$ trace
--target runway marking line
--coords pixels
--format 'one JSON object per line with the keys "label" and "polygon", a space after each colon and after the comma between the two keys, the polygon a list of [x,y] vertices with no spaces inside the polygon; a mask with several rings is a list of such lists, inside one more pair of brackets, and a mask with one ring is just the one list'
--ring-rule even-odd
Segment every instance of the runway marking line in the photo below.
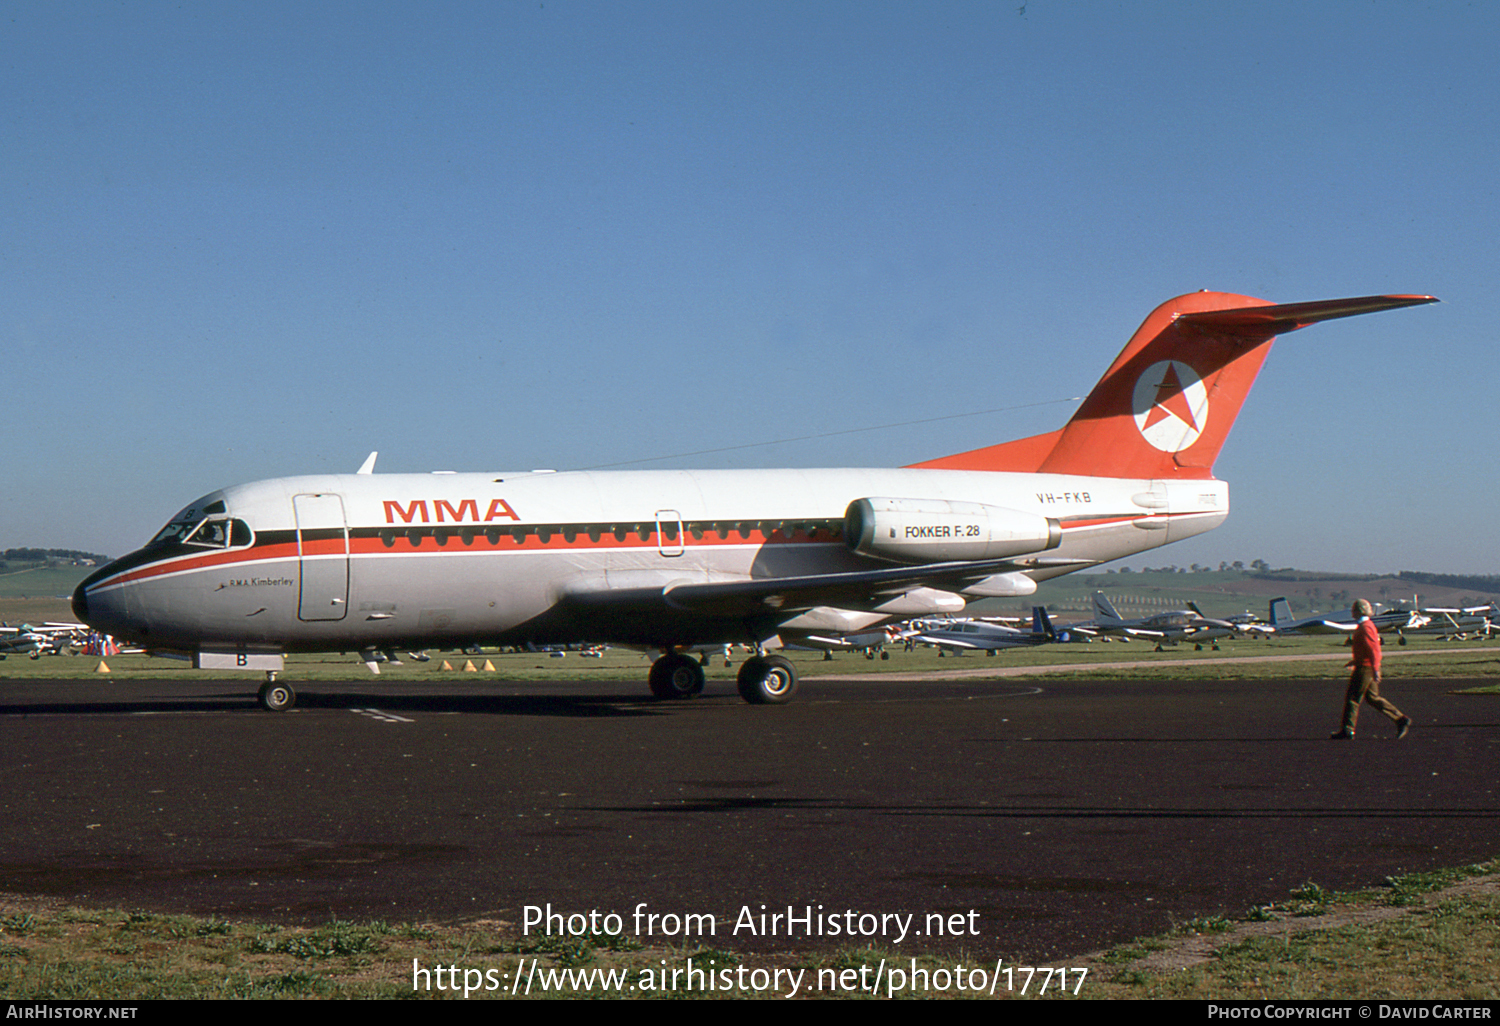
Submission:
{"label": "runway marking line", "polygon": [[351,708],[351,712],[384,722],[391,723],[414,723],[412,719],[384,712],[374,708]]}

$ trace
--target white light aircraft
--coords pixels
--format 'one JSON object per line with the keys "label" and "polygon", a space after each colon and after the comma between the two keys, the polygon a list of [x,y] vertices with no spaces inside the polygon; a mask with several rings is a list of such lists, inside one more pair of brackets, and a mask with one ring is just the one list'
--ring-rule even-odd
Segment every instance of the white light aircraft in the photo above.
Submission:
{"label": "white light aircraft", "polygon": [[1433,635],[1442,640],[1458,641],[1471,639],[1487,639],[1494,633],[1496,617],[1500,617],[1500,606],[1492,602],[1482,606],[1458,607],[1430,607],[1419,610],[1424,623],[1395,628],[1401,636],[1400,643],[1405,644],[1408,635]]}
{"label": "white light aircraft", "polygon": [[24,623],[15,627],[0,623],[0,659],[7,654],[27,654],[34,660],[44,653],[58,654],[66,647],[77,644],[88,634],[89,628],[81,623],[48,622],[39,627]]}
{"label": "white light aircraft", "polygon": [[1154,641],[1158,652],[1165,645],[1174,646],[1184,640],[1194,641],[1201,648],[1202,642],[1210,641],[1217,650],[1217,639],[1238,635],[1242,628],[1228,620],[1208,618],[1191,602],[1188,609],[1165,611],[1141,618],[1129,619],[1122,617],[1102,591],[1096,591],[1093,596],[1095,619],[1075,626],[1076,631],[1126,638],[1142,638]]}
{"label": "white light aircraft", "polygon": [[32,658],[36,658],[49,641],[46,635],[36,631],[28,623],[15,627],[0,624],[0,658],[7,654],[29,654]]}
{"label": "white light aircraft", "polygon": [[73,594],[76,614],[95,628],[153,649],[188,653],[198,665],[266,671],[260,704],[282,710],[296,701],[292,687],[276,679],[286,653],[580,642],[649,646],[663,652],[648,675],[651,691],[662,698],[689,697],[703,688],[703,670],[682,648],[734,641],[758,646],[737,674],[740,694],[753,704],[786,702],[797,688],[792,663],[761,648],[776,639],[867,629],[888,620],[960,611],[969,598],[1031,595],[1035,582],[1209,531],[1228,516],[1228,488],[1211,468],[1275,336],[1319,321],[1434,302],[1431,296],[1378,296],[1285,305],[1206,290],[1172,299],[1151,313],[1064,428],[897,469],[829,469],[376,475],[369,459],[357,474],[280,478],[213,491],[180,510],[147,545],[90,575]]}
{"label": "white light aircraft", "polygon": [[1022,629],[976,619],[960,619],[914,622],[915,630],[904,636],[909,643],[923,644],[960,653],[965,650],[982,650],[990,655],[999,650],[1018,647],[1025,647],[1068,640],[1053,628],[1044,606],[1034,606],[1030,629]]}
{"label": "white light aircraft", "polygon": [[[1270,625],[1276,634],[1352,634],[1358,627],[1357,619],[1316,616],[1294,619],[1289,603],[1285,597],[1279,597],[1271,600],[1269,607]],[[1416,630],[1427,625],[1429,618],[1414,611],[1399,608],[1388,612],[1379,612],[1371,618],[1380,632]]]}

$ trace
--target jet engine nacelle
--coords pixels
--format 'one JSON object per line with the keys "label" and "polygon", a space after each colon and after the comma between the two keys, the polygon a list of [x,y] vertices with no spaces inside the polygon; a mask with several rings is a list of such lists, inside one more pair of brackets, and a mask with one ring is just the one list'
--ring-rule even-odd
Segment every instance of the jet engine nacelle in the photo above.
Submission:
{"label": "jet engine nacelle", "polygon": [[1062,533],[1059,521],[1033,513],[976,503],[948,500],[885,498],[861,498],[851,503],[846,510],[844,536],[849,547],[858,554],[907,563],[920,563],[995,559],[1052,549],[1060,544]]}

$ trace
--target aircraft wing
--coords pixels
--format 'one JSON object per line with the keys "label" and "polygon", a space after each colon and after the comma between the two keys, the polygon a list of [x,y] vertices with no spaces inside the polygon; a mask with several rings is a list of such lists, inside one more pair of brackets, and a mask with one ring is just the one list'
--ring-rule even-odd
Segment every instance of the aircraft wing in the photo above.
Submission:
{"label": "aircraft wing", "polygon": [[1317,634],[1346,634],[1351,633],[1356,629],[1357,624],[1325,619],[1314,619],[1278,628],[1288,633]]}
{"label": "aircraft wing", "polygon": [[919,634],[909,639],[917,643],[952,649],[993,651],[1015,647],[1026,647],[1037,643],[1032,638],[1022,636],[1014,639],[994,638],[987,639],[978,637],[971,639],[967,638],[961,639],[956,637]]}
{"label": "aircraft wing", "polygon": [[675,609],[724,615],[807,608],[822,605],[859,607],[894,597],[919,586],[955,592],[974,582],[1001,573],[1061,565],[1076,565],[1087,561],[1043,557],[1017,560],[1010,559],[932,564],[830,574],[775,578],[753,578],[737,581],[669,586],[664,592],[665,601]]}
{"label": "aircraft wing", "polygon": [[625,588],[590,587],[568,592],[567,601],[596,610],[609,607],[638,612],[666,609],[723,617],[788,614],[820,606],[868,608],[919,587],[956,592],[969,584],[1000,573],[1091,563],[1051,556],[892,567],[872,570],[802,576],[754,578],[704,583],[683,583],[661,587]]}
{"label": "aircraft wing", "polygon": [[892,639],[883,631],[868,631],[838,635],[799,632],[790,635],[784,627],[780,633],[784,643],[802,645],[814,648],[835,651],[849,651],[875,647],[889,643]]}
{"label": "aircraft wing", "polygon": [[1169,632],[1144,628],[1126,627],[1118,629],[1118,633],[1122,633],[1131,637],[1163,640],[1164,641],[1170,637],[1180,637],[1182,632]]}

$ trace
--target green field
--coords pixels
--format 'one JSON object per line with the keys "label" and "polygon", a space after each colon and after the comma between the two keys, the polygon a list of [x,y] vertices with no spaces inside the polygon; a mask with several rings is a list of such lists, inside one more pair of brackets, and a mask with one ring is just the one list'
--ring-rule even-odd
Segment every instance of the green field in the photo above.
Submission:
{"label": "green field", "polygon": [[82,566],[43,564],[22,564],[10,563],[5,570],[0,571],[0,599],[25,599],[65,597],[95,568]]}
{"label": "green field", "polygon": [[94,568],[67,565],[25,564],[11,563],[0,575],[0,622],[11,625],[22,623],[71,622],[76,620],[71,608],[69,597],[74,589]]}
{"label": "green field", "polygon": [[[828,661],[817,651],[786,651],[803,679],[824,675],[933,673],[999,677],[1028,667],[1038,673],[1117,679],[1242,679],[1340,677],[1348,652],[1341,637],[1289,637],[1262,641],[1226,639],[1218,652],[1185,644],[1156,653],[1150,643],[1119,641],[1048,645],[1001,652],[991,657],[976,652],[956,657],[923,647],[907,652],[895,645],[887,659],[869,659],[857,653],[837,653]],[[402,653],[404,666],[381,665],[382,681],[491,680],[499,682],[537,680],[645,680],[653,655],[612,648],[596,659],[572,651],[558,656],[543,652],[503,653],[487,647],[481,656],[433,651],[429,662],[415,662]],[[1402,647],[1387,637],[1385,674],[1388,679],[1500,677],[1500,639],[1458,642],[1417,639]],[[107,672],[112,679],[192,679],[205,677],[259,679],[259,674],[195,670],[185,661],[135,654],[107,658]],[[35,659],[13,655],[0,662],[0,678],[88,678],[98,675],[99,658],[79,655],[48,655]],[[353,654],[289,655],[283,678],[289,682],[339,680],[369,676],[369,672]],[[728,669],[719,655],[711,658],[706,670],[709,681],[732,681],[746,653],[736,652]]]}
{"label": "green field", "polygon": [[[1123,678],[1141,674],[1216,678],[1337,676],[1337,667],[1311,662],[1220,662],[1261,656],[1338,657],[1345,650],[1339,636],[1225,641],[1219,651],[1196,651],[1190,643],[1157,654],[1149,643],[1096,642],[1014,650],[987,657],[981,654],[939,658],[934,650],[891,651],[889,660],[867,660],[857,654],[839,653],[826,663],[820,653],[789,652],[802,676],[859,672],[897,672],[1072,665],[1071,675],[1104,674]],[[1354,582],[1329,574],[1316,584],[1271,580],[1244,572],[1077,574],[1043,583],[1034,597],[971,604],[972,613],[1029,611],[1030,604],[1046,604],[1060,623],[1092,616],[1092,591],[1102,587],[1124,615],[1140,615],[1197,602],[1207,615],[1225,616],[1247,608],[1264,613],[1264,603],[1252,593],[1258,590],[1290,595],[1299,612],[1311,610],[1312,600],[1298,602],[1296,588],[1339,594],[1365,583],[1367,595],[1378,596],[1376,582]],[[68,597],[92,567],[13,565],[0,576],[0,621],[10,624],[74,620]],[[539,653],[502,655],[490,647],[476,664],[488,657],[497,670],[479,674],[499,680],[644,678],[650,660],[642,654],[616,649],[596,661],[571,652],[558,659]],[[1402,648],[1388,636],[1387,653],[1402,655],[1387,667],[1388,676],[1465,677],[1500,675],[1500,641],[1444,642],[1418,638]],[[0,663],[0,677],[85,677],[93,675],[97,661],[51,656],[35,660],[13,656]],[[353,655],[291,656],[286,675],[289,680],[327,680],[368,673]],[[399,679],[473,678],[462,670],[464,656],[434,652],[432,662],[382,667],[382,675]],[[113,676],[204,676],[180,661],[133,655],[108,660]],[[716,657],[708,666],[709,679],[734,679]],[[1140,668],[1089,670],[1094,663],[1140,663]],[[454,663],[454,672],[440,670],[443,657]]]}
{"label": "green field", "polygon": [[[1092,592],[1103,589],[1123,615],[1132,616],[1185,607],[1188,602],[1196,602],[1208,616],[1228,616],[1247,611],[1265,618],[1270,597],[1287,596],[1297,615],[1346,611],[1354,596],[1379,602],[1410,605],[1414,597],[1423,605],[1476,605],[1496,596],[1474,590],[1417,585],[1390,577],[1294,571],[1258,574],[1245,571],[1143,572],[1139,565],[1130,573],[1076,573],[1041,583],[1033,596],[975,602],[969,606],[972,613],[1027,613],[1037,603],[1068,620],[1092,618]],[[12,564],[0,574],[0,614],[7,602],[62,602],[94,568],[66,565]],[[19,615],[25,606],[15,605]]]}

